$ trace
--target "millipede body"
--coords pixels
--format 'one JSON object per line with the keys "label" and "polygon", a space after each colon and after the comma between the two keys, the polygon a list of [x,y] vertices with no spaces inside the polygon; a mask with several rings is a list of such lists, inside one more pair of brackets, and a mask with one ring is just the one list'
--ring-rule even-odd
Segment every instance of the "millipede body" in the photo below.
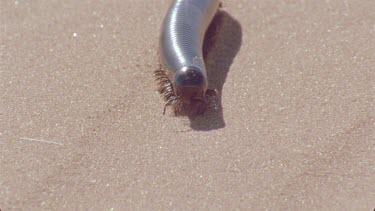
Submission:
{"label": "millipede body", "polygon": [[160,68],[155,71],[156,78],[159,84],[159,91],[166,102],[164,109],[164,113],[167,106],[172,106],[175,115],[179,115],[182,109],[186,107],[185,105],[190,108],[190,112],[198,114],[203,114],[207,108],[212,107],[217,108],[214,99],[217,95],[217,91],[212,89],[208,89],[208,80],[202,51],[203,43],[206,31],[217,11],[220,4],[220,0],[174,0],[171,5],[164,19],[161,30],[158,53],[159,54]]}

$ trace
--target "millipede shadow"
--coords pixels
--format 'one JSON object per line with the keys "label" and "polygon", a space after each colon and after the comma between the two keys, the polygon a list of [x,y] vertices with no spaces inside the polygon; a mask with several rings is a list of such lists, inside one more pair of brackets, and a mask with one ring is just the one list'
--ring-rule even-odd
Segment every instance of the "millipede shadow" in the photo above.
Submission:
{"label": "millipede shadow", "polygon": [[206,33],[204,43],[203,50],[209,83],[209,88],[217,89],[219,93],[217,101],[218,110],[209,110],[203,115],[205,116],[188,115],[191,128],[195,130],[206,131],[217,129],[225,127],[225,123],[223,115],[221,95],[225,81],[231,65],[237,53],[239,52],[242,41],[242,29],[240,23],[225,11],[219,10],[215,16]]}

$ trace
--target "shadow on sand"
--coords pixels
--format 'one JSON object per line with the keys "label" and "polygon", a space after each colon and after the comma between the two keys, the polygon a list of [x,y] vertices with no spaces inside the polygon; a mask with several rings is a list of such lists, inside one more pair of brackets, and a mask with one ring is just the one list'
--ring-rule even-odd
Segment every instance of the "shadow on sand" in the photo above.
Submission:
{"label": "shadow on sand", "polygon": [[221,95],[224,84],[231,65],[240,48],[242,41],[242,31],[240,23],[225,11],[219,10],[208,29],[206,33],[203,50],[209,82],[209,88],[218,90],[219,94],[216,100],[218,108],[217,110],[210,109],[202,116],[187,115],[190,121],[190,125],[193,130],[204,131],[214,130],[225,127],[225,123],[223,115],[222,104],[222,99]]}

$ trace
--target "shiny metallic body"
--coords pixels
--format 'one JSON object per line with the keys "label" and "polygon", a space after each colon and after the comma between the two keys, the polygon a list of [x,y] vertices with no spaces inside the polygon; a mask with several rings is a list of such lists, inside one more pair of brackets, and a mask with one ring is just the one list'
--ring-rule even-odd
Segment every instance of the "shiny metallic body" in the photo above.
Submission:
{"label": "shiny metallic body", "polygon": [[183,98],[186,95],[192,95],[204,97],[208,85],[205,64],[203,58],[202,48],[205,34],[208,27],[216,13],[220,4],[220,0],[174,0],[165,18],[162,26],[159,47],[159,59],[162,67],[165,71],[174,88],[175,95]]}

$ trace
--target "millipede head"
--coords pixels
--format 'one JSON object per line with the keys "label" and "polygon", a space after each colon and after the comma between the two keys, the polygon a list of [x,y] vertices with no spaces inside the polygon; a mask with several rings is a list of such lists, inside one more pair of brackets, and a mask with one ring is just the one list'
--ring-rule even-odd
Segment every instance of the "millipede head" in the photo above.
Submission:
{"label": "millipede head", "polygon": [[[166,71],[159,67],[154,73],[159,86],[158,90],[161,95],[166,103],[163,110],[163,114],[165,114],[167,106],[171,106],[174,114],[176,116],[195,113],[194,114],[200,115],[204,114],[207,108],[217,108],[216,104],[214,100],[217,96],[217,91],[212,89],[205,90],[206,83],[202,81],[199,77],[202,77],[192,71],[188,71],[185,73],[183,78],[178,78],[177,83],[173,84],[168,77]],[[203,86],[199,86],[199,84],[204,84]],[[203,77],[204,81],[206,79]]]}

